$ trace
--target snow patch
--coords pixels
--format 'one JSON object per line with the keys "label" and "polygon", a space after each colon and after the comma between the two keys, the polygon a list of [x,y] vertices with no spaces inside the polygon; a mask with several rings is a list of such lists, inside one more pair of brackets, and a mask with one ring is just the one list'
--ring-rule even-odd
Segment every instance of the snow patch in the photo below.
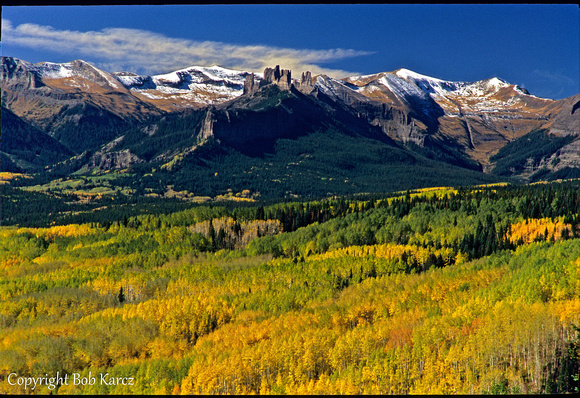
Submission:
{"label": "snow patch", "polygon": [[445,82],[443,80],[424,75],[420,74],[417,73],[407,69],[402,68],[396,71],[395,74],[399,77],[406,80],[411,79],[418,80],[422,80],[436,82]]}
{"label": "snow patch", "polygon": [[31,67],[31,71],[32,70],[40,75],[41,77],[51,79],[57,79],[68,78],[73,76],[72,65],[69,63],[60,64],[56,63],[44,62],[42,63],[36,64]]}
{"label": "snow patch", "polygon": [[115,75],[116,79],[120,81],[125,87],[130,88],[128,87],[141,86],[145,84],[145,83],[149,78],[148,76],[130,75]]}
{"label": "snow patch", "polygon": [[319,89],[322,93],[335,98],[339,98],[342,96],[338,90],[339,87],[345,89],[356,92],[358,91],[358,87],[348,85],[341,81],[333,79],[325,75],[319,75],[315,83],[314,87]]}
{"label": "snow patch", "polygon": [[[251,72],[232,70],[215,65],[210,67],[193,66],[164,74],[149,76],[143,76],[125,72],[115,74],[116,79],[129,89],[152,99],[182,99],[203,104],[214,104],[230,100],[242,95],[245,78]],[[263,77],[262,73],[253,73],[259,82]]]}
{"label": "snow patch", "polygon": [[[80,71],[74,67],[73,62],[67,63],[59,63],[44,62],[32,65],[30,69],[36,73],[41,77],[47,79],[61,79],[79,77],[84,78],[82,71]],[[99,75],[111,86],[117,89],[122,89],[123,87],[116,79],[107,73],[82,60],[74,61],[84,66],[89,67],[95,71]],[[81,87],[72,83],[71,86]],[[85,89],[85,84],[81,86]]]}
{"label": "snow patch", "polygon": [[386,74],[378,80],[379,84],[383,85],[393,93],[398,98],[403,102],[410,106],[412,102],[427,103],[429,102],[428,93],[419,85],[408,81],[396,75]]}

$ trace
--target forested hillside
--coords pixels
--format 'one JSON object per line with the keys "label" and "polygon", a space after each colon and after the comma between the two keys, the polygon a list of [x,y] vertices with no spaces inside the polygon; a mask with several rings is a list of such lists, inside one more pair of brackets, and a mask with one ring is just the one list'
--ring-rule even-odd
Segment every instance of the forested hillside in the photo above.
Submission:
{"label": "forested hillside", "polygon": [[[379,195],[260,205],[197,206],[139,213],[130,206],[97,212],[88,224],[10,226],[0,227],[0,393],[119,394],[216,394],[251,393],[274,394],[418,394],[557,393],[578,391],[580,346],[580,181],[521,186],[504,185],[422,190],[388,197]],[[44,382],[25,390],[10,377],[48,377]],[[47,379],[58,373],[72,375],[66,384],[51,386]],[[42,211],[65,212],[70,209],[48,205]],[[73,383],[72,374],[87,380],[86,385]],[[133,385],[123,385],[123,378],[133,378]]]}

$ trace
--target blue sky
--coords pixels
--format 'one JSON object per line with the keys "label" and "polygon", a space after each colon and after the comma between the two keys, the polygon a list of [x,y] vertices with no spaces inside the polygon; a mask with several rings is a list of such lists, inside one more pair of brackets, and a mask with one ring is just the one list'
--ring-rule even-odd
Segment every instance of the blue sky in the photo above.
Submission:
{"label": "blue sky", "polygon": [[2,55],[16,57],[33,63],[45,61],[60,62],[82,59],[111,72],[123,70],[146,74],[159,74],[194,65],[207,66],[217,64],[224,67],[260,72],[267,66],[278,64],[298,75],[305,70],[337,77],[374,73],[406,68],[422,74],[453,81],[474,81],[496,76],[524,87],[536,96],[559,99],[579,93],[580,47],[580,13],[577,5],[387,5],[193,5],[22,7],[12,6],[2,8]]}

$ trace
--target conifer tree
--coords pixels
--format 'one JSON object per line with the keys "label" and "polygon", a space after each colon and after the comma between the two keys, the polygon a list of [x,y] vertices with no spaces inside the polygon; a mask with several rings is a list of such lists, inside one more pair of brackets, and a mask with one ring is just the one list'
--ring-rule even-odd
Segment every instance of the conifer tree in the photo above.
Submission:
{"label": "conifer tree", "polygon": [[126,299],[125,295],[123,291],[123,287],[121,285],[118,296],[118,300],[121,305],[123,303],[127,300]]}

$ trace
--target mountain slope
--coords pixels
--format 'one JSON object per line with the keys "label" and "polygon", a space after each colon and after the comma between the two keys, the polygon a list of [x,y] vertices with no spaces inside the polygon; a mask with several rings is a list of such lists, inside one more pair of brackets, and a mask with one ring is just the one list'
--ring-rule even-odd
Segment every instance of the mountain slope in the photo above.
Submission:
{"label": "mountain slope", "polygon": [[[444,114],[442,108],[427,95],[420,90],[399,79],[402,86],[392,90],[384,85],[387,79],[384,75],[377,79],[371,80],[365,90],[359,90],[358,86],[345,82],[325,77],[316,78],[315,90],[312,94],[318,97],[325,97],[343,109],[341,113],[349,113],[365,120],[369,124],[377,127],[387,136],[399,142],[415,152],[427,157],[474,170],[481,170],[480,165],[470,159],[464,152],[462,147],[456,142],[438,133],[439,129],[439,116]],[[393,81],[389,87],[394,87]]]}
{"label": "mountain slope", "polygon": [[[425,123],[436,126],[436,136],[443,142],[447,142],[481,165],[485,171],[489,171],[489,158],[506,144],[532,131],[542,127],[561,110],[564,102],[538,98],[531,95],[525,90],[497,78],[488,79],[475,82],[452,82],[426,76],[404,69],[393,72],[388,72],[372,75],[346,78],[345,81],[353,85],[356,91],[377,101],[385,103],[406,111],[410,108],[422,110],[422,114],[417,112],[417,117]],[[412,140],[421,146],[421,138]],[[410,139],[402,135],[403,142]]]}
{"label": "mountain slope", "polygon": [[2,105],[1,110],[2,129],[1,142],[2,163],[0,166],[0,171],[40,171],[43,167],[68,158],[74,154],[56,140],[24,121]]}
{"label": "mountain slope", "polygon": [[54,137],[74,152],[78,153],[95,148],[115,138],[120,131],[152,115],[162,115],[161,111],[153,106],[136,98],[113,76],[81,60],[63,64],[45,63],[33,64],[10,57],[2,57],[0,65],[2,104],[14,113],[36,127]]}
{"label": "mountain slope", "polygon": [[514,175],[530,181],[549,180],[564,178],[580,178],[580,94],[563,101],[563,106],[553,119],[541,129],[532,132],[523,136],[500,149],[498,153],[489,159],[494,163],[493,172],[500,175]]}

